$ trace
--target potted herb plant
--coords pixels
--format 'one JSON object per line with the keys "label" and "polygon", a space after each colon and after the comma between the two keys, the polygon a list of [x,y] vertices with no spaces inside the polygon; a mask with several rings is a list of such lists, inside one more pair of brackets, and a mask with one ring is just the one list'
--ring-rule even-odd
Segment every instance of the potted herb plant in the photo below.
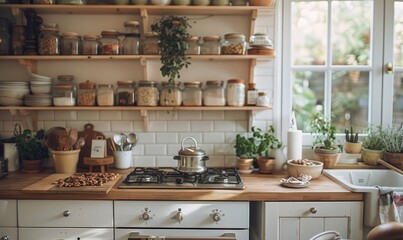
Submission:
{"label": "potted herb plant", "polygon": [[324,163],[324,168],[331,168],[336,165],[340,158],[340,154],[342,150],[342,146],[337,139],[335,134],[336,132],[336,127],[332,123],[330,117],[326,117],[319,113],[318,113],[310,125],[312,132],[310,133],[314,134],[314,140],[313,144],[314,154],[315,160],[320,161]]}
{"label": "potted herb plant", "polygon": [[278,150],[282,151],[282,143],[274,134],[274,128],[271,124],[266,132],[264,132],[259,128],[252,127],[253,136],[256,140],[257,148],[255,153],[259,155],[257,158],[257,163],[259,167],[259,173],[273,173],[275,169],[276,162],[276,158],[273,152]]}
{"label": "potted herb plant", "polygon": [[399,125],[401,126],[390,126],[386,128],[383,129],[381,133],[381,138],[384,145],[384,151],[385,149],[384,155],[385,161],[386,161],[398,168],[402,170],[403,170],[403,123]]}
{"label": "potted herb plant", "polygon": [[353,154],[358,154],[361,152],[362,144],[362,143],[359,139],[358,133],[354,133],[353,131],[353,127],[351,125],[350,130],[346,129],[345,130],[345,137],[344,150],[346,153]]}
{"label": "potted herb plant", "polygon": [[190,63],[186,55],[187,45],[186,39],[190,37],[187,29],[191,27],[188,22],[188,18],[179,16],[164,16],[156,23],[151,25],[152,31],[159,33],[159,46],[161,51],[161,55],[160,60],[162,65],[160,69],[163,77],[168,76],[168,81],[171,86],[174,86],[175,80],[180,78],[180,72],[184,67],[187,68]]}
{"label": "potted herb plant", "polygon": [[377,165],[378,163],[378,159],[382,159],[383,158],[384,150],[384,144],[381,137],[382,129],[381,125],[376,127],[372,127],[368,130],[368,134],[363,140],[363,142],[361,154],[361,158],[364,163],[368,165]]}
{"label": "potted herb plant", "polygon": [[237,134],[235,143],[234,147],[236,152],[237,160],[237,165],[241,173],[248,173],[252,172],[252,166],[254,159],[257,147],[254,137],[250,137],[244,136],[240,134]]}
{"label": "potted herb plant", "polygon": [[41,166],[42,160],[48,156],[48,149],[44,142],[45,130],[40,130],[35,133],[29,129],[25,129],[22,133],[16,136],[16,146],[19,152],[20,160],[22,160],[23,170],[24,172],[33,173],[41,171]]}

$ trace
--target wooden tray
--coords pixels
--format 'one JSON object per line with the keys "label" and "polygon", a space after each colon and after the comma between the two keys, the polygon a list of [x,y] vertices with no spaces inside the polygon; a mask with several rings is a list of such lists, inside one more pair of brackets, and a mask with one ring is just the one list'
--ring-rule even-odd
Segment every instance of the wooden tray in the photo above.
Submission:
{"label": "wooden tray", "polygon": [[24,188],[23,191],[31,193],[57,193],[80,194],[86,194],[86,193],[106,195],[115,184],[122,178],[121,174],[114,180],[106,183],[101,186],[95,186],[73,187],[58,187],[52,183],[60,179],[66,178],[72,176],[72,174],[65,174],[59,173],[61,174],[52,174],[40,180],[39,181]]}

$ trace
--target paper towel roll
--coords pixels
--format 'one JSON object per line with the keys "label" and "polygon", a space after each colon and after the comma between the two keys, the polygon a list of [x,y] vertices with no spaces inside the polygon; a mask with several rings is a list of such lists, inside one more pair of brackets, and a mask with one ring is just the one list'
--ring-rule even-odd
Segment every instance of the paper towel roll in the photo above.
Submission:
{"label": "paper towel roll", "polygon": [[302,131],[300,130],[289,130],[287,133],[287,159],[302,159]]}

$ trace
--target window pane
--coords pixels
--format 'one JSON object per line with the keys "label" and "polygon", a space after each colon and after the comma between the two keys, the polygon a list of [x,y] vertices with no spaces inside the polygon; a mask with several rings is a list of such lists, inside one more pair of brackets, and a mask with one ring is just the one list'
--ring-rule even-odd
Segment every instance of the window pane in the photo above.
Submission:
{"label": "window pane", "polygon": [[327,41],[326,43],[327,31],[326,21],[327,17],[327,2],[321,1],[309,2],[300,1],[292,3],[291,8],[292,25],[291,28],[291,41],[292,63],[295,65],[325,65],[326,56],[326,51]]}
{"label": "window pane", "polygon": [[393,113],[393,123],[397,125],[400,125],[403,121],[403,73],[397,73],[395,74],[394,85],[394,96],[393,101],[394,99],[393,108],[394,106]]}
{"label": "window pane", "polygon": [[292,86],[293,90],[292,95],[292,108],[295,112],[297,123],[297,127],[305,132],[308,130],[309,125],[310,121],[315,114],[319,111],[323,111],[324,93],[324,81],[325,77],[324,72],[304,71],[294,72],[293,77]]}
{"label": "window pane", "polygon": [[338,131],[342,131],[345,129],[349,128],[353,125],[356,132],[364,132],[368,125],[368,107],[369,85],[369,72],[351,71],[350,72],[344,71],[338,71],[332,73],[332,122],[335,124]]}
{"label": "window pane", "polygon": [[394,19],[394,58],[395,66],[398,67],[402,67],[403,65],[403,2],[395,2]]}
{"label": "window pane", "polygon": [[371,32],[373,8],[373,1],[333,1],[332,4],[332,61],[334,65],[370,65],[370,54]]}

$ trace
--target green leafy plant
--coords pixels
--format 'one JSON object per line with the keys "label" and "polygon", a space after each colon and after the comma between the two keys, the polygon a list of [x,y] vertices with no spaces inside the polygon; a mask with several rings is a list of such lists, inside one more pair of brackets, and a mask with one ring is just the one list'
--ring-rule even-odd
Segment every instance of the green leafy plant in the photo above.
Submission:
{"label": "green leafy plant", "polygon": [[355,133],[354,135],[353,128],[351,125],[350,131],[346,129],[345,128],[345,133],[346,141],[349,142],[354,143],[358,143],[358,133]]}
{"label": "green leafy plant", "polygon": [[165,16],[160,19],[158,23],[152,24],[151,27],[152,31],[159,33],[159,46],[161,50],[161,55],[160,60],[162,64],[160,70],[163,77],[167,76],[169,80],[170,85],[174,84],[176,78],[180,79],[180,72],[184,67],[187,68],[190,63],[187,58],[185,54],[187,47],[186,38],[191,37],[187,29],[191,27],[188,22],[188,18],[184,17],[174,16]]}
{"label": "green leafy plant", "polygon": [[243,158],[252,158],[254,157],[257,150],[257,146],[255,142],[255,138],[253,137],[247,137],[240,134],[237,134],[236,137],[236,142],[234,147],[236,151],[236,156]]}
{"label": "green leafy plant", "polygon": [[329,150],[337,150],[341,151],[342,150],[342,146],[337,139],[335,134],[336,130],[336,126],[332,124],[330,117],[326,117],[321,114],[322,113],[317,113],[317,114],[314,119],[311,123],[310,125],[311,129],[311,133],[315,135],[314,136],[313,148],[319,148]]}
{"label": "green leafy plant", "polygon": [[384,149],[384,145],[383,141],[381,137],[382,131],[382,127],[380,126],[375,126],[377,127],[372,127],[368,129],[368,135],[363,139],[363,143],[362,147],[366,149],[373,150],[382,150]]}
{"label": "green leafy plant", "polygon": [[268,131],[264,132],[259,128],[252,127],[251,129],[253,133],[253,137],[256,139],[255,141],[257,145],[256,153],[260,156],[264,156],[268,157],[271,149],[281,148],[282,147],[282,143],[279,139],[275,137],[274,132],[274,127],[270,124]]}
{"label": "green leafy plant", "polygon": [[45,130],[40,130],[34,134],[31,130],[27,129],[25,129],[22,133],[16,136],[16,145],[20,155],[20,158],[24,160],[39,160],[48,157],[48,149],[44,143]]}
{"label": "green leafy plant", "polygon": [[398,127],[396,127],[390,126],[382,130],[381,134],[381,138],[384,145],[384,148],[386,152],[397,153],[403,153],[403,123]]}

